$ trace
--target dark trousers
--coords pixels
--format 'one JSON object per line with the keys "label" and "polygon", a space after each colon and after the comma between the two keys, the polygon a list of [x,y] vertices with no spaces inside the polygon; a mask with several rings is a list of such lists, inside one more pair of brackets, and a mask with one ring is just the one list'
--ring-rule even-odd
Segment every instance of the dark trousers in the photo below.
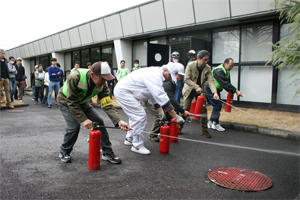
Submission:
{"label": "dark trousers", "polygon": [[110,92],[109,96],[110,94],[110,98],[112,98],[113,93],[114,85],[110,85],[108,86],[110,91]]}
{"label": "dark trousers", "polygon": [[[66,130],[61,148],[61,152],[66,153],[71,153],[75,144],[77,140],[80,129],[80,125],[77,121],[72,115],[68,106],[63,105],[58,102],[59,107],[62,114],[66,122]],[[109,141],[109,136],[105,128],[100,128],[101,134],[101,147],[103,151],[103,154],[108,154],[113,153],[110,140]],[[92,121],[93,122],[97,122],[99,125],[104,126],[104,123],[95,109],[91,106],[89,106],[89,108],[85,110],[84,111],[84,112],[88,119]]]}
{"label": "dark trousers", "polygon": [[[206,86],[207,96],[207,98],[211,104],[212,104],[213,108],[211,116],[210,121],[215,122],[217,123],[215,124],[219,124],[220,113],[222,108],[222,102],[218,100],[213,99],[213,95],[209,87]],[[218,93],[218,94],[221,99],[220,93]]]}
{"label": "dark trousers", "polygon": [[[197,94],[195,90],[192,90],[190,94],[184,101],[184,110],[185,110],[189,111],[190,109],[191,104],[192,100],[198,97],[200,95],[198,94]],[[201,117],[200,121],[201,123],[202,131],[207,131],[207,121],[208,123],[207,117]],[[205,100],[204,106],[203,104],[202,114],[207,115],[206,102]]]}
{"label": "dark trousers", "polygon": [[38,101],[38,97],[40,97],[40,101],[42,102],[44,96],[43,87],[36,87],[35,92],[35,101]]}
{"label": "dark trousers", "polygon": [[44,87],[46,91],[44,96],[42,100],[42,104],[47,104],[48,106],[48,96],[49,88],[46,84]]}

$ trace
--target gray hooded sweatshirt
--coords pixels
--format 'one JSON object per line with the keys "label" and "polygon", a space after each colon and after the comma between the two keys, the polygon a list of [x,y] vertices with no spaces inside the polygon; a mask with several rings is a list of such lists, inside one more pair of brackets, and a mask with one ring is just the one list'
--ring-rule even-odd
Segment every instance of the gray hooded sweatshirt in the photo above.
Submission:
{"label": "gray hooded sweatshirt", "polygon": [[9,77],[10,78],[15,78],[15,75],[17,75],[17,71],[14,65],[13,65],[9,63],[6,65],[8,65]]}

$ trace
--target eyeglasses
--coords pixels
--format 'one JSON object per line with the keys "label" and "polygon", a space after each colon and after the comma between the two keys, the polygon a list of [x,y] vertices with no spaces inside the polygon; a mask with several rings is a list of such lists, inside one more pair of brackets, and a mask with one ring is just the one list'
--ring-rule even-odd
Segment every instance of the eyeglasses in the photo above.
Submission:
{"label": "eyeglasses", "polygon": [[208,60],[210,59],[201,59],[204,60],[206,62],[210,61]]}

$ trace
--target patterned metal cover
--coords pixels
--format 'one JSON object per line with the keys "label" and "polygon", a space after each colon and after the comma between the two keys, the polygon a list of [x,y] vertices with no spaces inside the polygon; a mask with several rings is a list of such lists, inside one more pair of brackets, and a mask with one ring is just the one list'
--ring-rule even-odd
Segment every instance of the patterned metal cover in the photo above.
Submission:
{"label": "patterned metal cover", "polygon": [[214,183],[223,187],[224,187],[237,190],[248,191],[258,191],[265,190],[269,188],[273,185],[272,180],[263,174],[262,174],[258,172],[246,169],[238,168],[218,168],[209,172],[208,175],[209,179]]}

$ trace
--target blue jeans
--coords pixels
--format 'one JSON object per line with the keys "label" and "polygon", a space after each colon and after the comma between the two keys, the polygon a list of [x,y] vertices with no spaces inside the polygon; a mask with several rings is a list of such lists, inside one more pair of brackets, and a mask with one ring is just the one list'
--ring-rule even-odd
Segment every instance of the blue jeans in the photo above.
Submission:
{"label": "blue jeans", "polygon": [[9,78],[9,86],[10,90],[11,102],[15,101],[14,100],[15,85],[16,79],[14,78]]}
{"label": "blue jeans", "polygon": [[56,82],[50,81],[49,87],[48,100],[48,105],[51,105],[51,96],[54,89],[55,91],[55,95],[57,96],[58,93],[60,88],[60,82]]}
{"label": "blue jeans", "polygon": [[32,87],[32,99],[34,99],[36,95],[35,92],[36,94],[36,86],[34,84]]}
{"label": "blue jeans", "polygon": [[49,86],[45,85],[44,89],[46,90],[45,95],[42,100],[42,104],[43,104],[47,103],[48,105],[48,96],[49,90]]}
{"label": "blue jeans", "polygon": [[[219,124],[220,112],[222,108],[222,102],[218,100],[213,99],[213,95],[209,87],[206,86],[206,90],[208,95],[207,94],[207,99],[209,100],[213,107],[212,113],[211,116],[210,121],[215,122],[217,123],[215,124]],[[221,97],[219,93],[220,99]]]}

